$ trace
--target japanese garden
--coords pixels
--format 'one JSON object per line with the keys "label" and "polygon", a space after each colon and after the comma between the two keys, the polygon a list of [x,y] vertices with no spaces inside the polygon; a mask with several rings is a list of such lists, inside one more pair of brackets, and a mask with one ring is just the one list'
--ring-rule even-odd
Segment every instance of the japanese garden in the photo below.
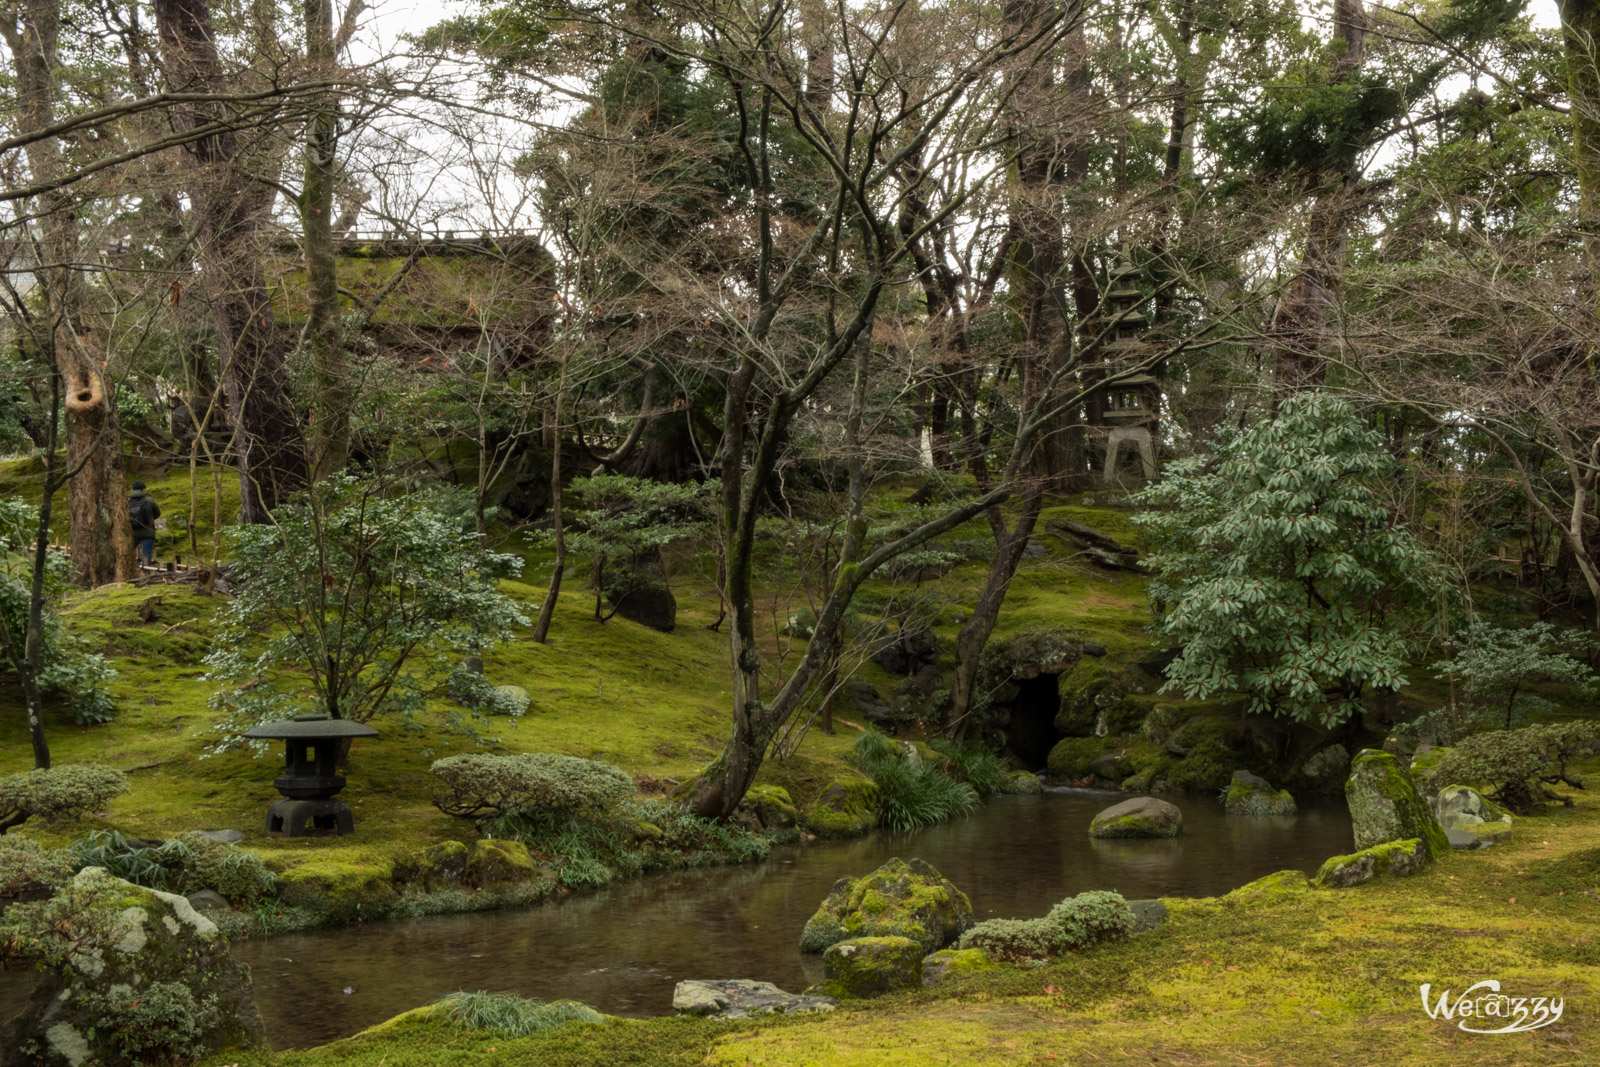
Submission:
{"label": "japanese garden", "polygon": [[0,34],[0,1067],[537,1065],[1587,1064],[1600,1040],[1600,278],[1600,4],[1593,0],[1012,0],[1006,3],[785,0],[468,0],[437,7],[396,0],[6,0]]}

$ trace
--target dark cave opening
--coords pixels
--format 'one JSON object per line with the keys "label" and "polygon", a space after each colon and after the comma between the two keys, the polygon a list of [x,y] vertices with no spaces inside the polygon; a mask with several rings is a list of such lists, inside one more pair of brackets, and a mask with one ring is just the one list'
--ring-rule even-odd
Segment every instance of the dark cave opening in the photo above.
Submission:
{"label": "dark cave opening", "polygon": [[1012,704],[1010,723],[1007,728],[1008,746],[1016,762],[1025,769],[1036,771],[1046,767],[1050,751],[1065,736],[1055,725],[1059,705],[1058,674],[1040,674],[1034,678],[1018,681],[1019,692]]}

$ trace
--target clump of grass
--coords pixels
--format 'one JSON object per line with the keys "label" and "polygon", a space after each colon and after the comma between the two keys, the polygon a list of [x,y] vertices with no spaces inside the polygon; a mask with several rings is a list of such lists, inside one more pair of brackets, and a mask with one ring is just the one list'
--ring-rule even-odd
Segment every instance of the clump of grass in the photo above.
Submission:
{"label": "clump of grass", "polygon": [[1008,770],[1006,762],[998,753],[987,749],[961,745],[944,738],[935,738],[929,742],[931,748],[944,758],[947,774],[972,786],[980,797],[991,796],[999,790],[1001,780]]}
{"label": "clump of grass", "polygon": [[96,831],[70,845],[70,852],[78,867],[102,867],[115,876],[149,888],[188,894],[200,889],[212,889],[233,903],[251,905],[274,894],[276,878],[254,852],[191,835],[157,844],[147,844],[114,831]]}
{"label": "clump of grass", "polygon": [[979,803],[979,797],[973,786],[946,776],[939,767],[907,753],[881,733],[869,732],[861,736],[854,745],[850,761],[877,783],[879,822],[893,830],[911,830],[933,825],[967,814]]}
{"label": "clump of grass", "polygon": [[437,1003],[441,1014],[456,1026],[468,1030],[491,1031],[509,1038],[518,1038],[550,1030],[571,1022],[598,1023],[605,1021],[605,1016],[583,1003],[569,1000],[546,1002],[506,993],[457,991],[442,998]]}

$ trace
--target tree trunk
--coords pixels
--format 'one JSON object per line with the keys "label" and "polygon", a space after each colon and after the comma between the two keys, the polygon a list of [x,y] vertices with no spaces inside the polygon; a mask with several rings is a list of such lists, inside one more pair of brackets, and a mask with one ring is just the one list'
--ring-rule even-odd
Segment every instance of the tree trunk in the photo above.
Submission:
{"label": "tree trunk", "polygon": [[1597,35],[1600,31],[1600,0],[1558,0],[1566,56],[1574,159],[1579,181],[1577,228],[1583,239],[1589,276],[1591,311],[1595,310],[1595,294],[1600,291],[1600,56]]}
{"label": "tree trunk", "polygon": [[[223,383],[233,427],[235,453],[241,480],[240,522],[268,522],[271,511],[286,494],[304,485],[307,473],[303,434],[287,392],[282,352],[263,271],[264,246],[260,224],[272,201],[268,186],[255,182],[235,131],[231,129],[193,141],[185,151],[188,191],[194,211],[201,272],[212,307]],[[157,0],[155,8],[168,89],[175,92],[222,93],[225,89],[208,0]],[[189,128],[227,118],[217,105],[193,104],[182,107],[176,117],[179,125]]]}
{"label": "tree trunk", "polygon": [[[972,709],[975,685],[982,652],[992,634],[1004,601],[1038,517],[1042,502],[1042,494],[1036,486],[1025,494],[1022,510],[1012,531],[997,536],[997,553],[970,617],[959,630],[956,645],[956,663],[950,698],[941,723],[941,732],[948,737],[958,737],[965,733]],[[997,506],[991,516],[991,523],[1002,523]]]}
{"label": "tree trunk", "polygon": [[[70,193],[50,191],[39,198],[42,262],[37,271],[44,308],[29,322],[35,345],[49,357],[65,385],[66,470],[76,472],[67,484],[71,556],[74,581],[91,587],[132,578],[136,569],[122,459],[123,441],[105,360],[84,316],[84,281],[78,266],[79,221]],[[31,0],[0,24],[16,67],[17,127],[22,134],[48,127],[55,119],[56,74],[61,13],[59,0]],[[25,152],[34,182],[53,181],[62,175],[61,145],[56,138],[43,138],[29,144]]]}
{"label": "tree trunk", "polygon": [[[306,335],[317,385],[312,454],[315,478],[320,480],[343,470],[349,455],[352,394],[348,358],[341,337],[332,221],[337,145],[338,97],[331,89],[320,94],[317,108],[306,123],[304,177],[300,206],[307,285],[308,315]],[[304,13],[308,67],[315,78],[331,79],[335,64],[332,0],[305,0]]]}
{"label": "tree trunk", "polygon": [[[1346,168],[1322,174],[1310,215],[1305,249],[1299,268],[1274,313],[1271,330],[1277,336],[1276,385],[1279,397],[1319,387],[1327,369],[1321,352],[1328,311],[1341,281],[1347,252],[1347,234],[1357,184],[1360,180],[1358,153],[1352,152],[1352,161]],[[1363,65],[1366,17],[1360,0],[1335,0],[1333,12],[1336,37],[1345,41],[1345,50],[1335,61],[1331,81],[1337,85],[1356,75]]]}

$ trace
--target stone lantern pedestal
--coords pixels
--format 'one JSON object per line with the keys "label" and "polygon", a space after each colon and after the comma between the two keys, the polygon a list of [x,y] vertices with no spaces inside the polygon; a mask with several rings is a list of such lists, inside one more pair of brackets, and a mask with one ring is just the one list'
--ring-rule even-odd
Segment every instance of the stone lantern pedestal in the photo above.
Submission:
{"label": "stone lantern pedestal", "polygon": [[334,798],[346,784],[345,778],[335,772],[341,742],[348,739],[378,736],[378,731],[363,724],[320,716],[301,716],[294,720],[262,724],[245,732],[243,736],[256,739],[282,739],[286,741],[284,774],[274,779],[274,785],[284,798],[275,802],[269,809],[266,821],[267,832],[282,831],[285,837],[306,836],[308,823],[319,829],[336,829],[339,835],[353,833],[353,814],[346,803]]}

